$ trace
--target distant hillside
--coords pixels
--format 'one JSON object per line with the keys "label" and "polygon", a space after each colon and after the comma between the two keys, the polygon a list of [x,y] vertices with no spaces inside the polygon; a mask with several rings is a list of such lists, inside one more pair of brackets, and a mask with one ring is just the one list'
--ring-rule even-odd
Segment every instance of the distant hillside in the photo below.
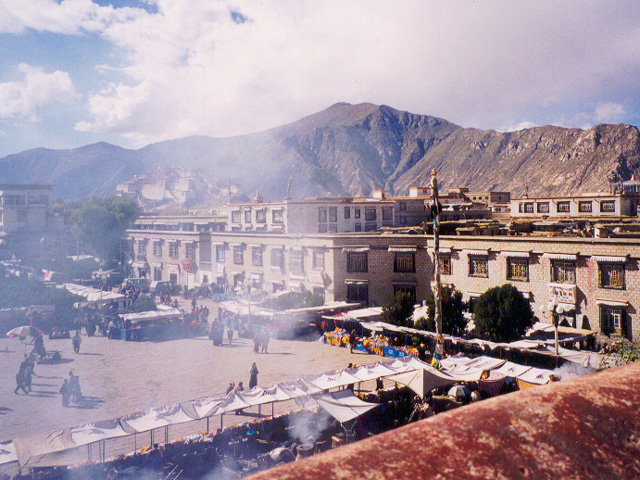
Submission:
{"label": "distant hillside", "polygon": [[569,129],[548,126],[507,133],[464,128],[441,119],[396,110],[386,106],[337,104],[325,110],[290,124],[259,133],[228,138],[190,137],[152,144],[138,150],[129,150],[103,143],[70,150],[35,149],[0,159],[0,183],[53,183],[56,196],[60,198],[76,198],[115,190],[117,183],[160,166],[189,166],[199,168],[220,184],[231,182],[241,185],[248,194],[258,191],[268,200],[284,198],[289,177],[293,178],[291,193],[293,198],[315,195],[369,195],[373,189],[385,189],[395,194],[405,194],[410,186],[427,184],[431,169],[436,168],[442,187],[466,186],[474,190],[508,190],[519,196],[527,186],[530,194],[559,194],[608,190],[610,183],[629,179],[633,173],[640,174],[640,136],[637,127],[625,125],[600,125],[587,130]]}

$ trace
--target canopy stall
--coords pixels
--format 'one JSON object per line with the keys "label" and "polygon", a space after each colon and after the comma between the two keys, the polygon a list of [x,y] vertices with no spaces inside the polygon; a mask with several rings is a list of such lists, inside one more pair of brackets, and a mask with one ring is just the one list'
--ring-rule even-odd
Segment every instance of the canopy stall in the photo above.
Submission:
{"label": "canopy stall", "polygon": [[146,323],[161,320],[170,320],[179,318],[184,313],[179,309],[170,307],[170,308],[135,313],[121,314],[120,317],[125,321],[130,321],[133,325]]}
{"label": "canopy stall", "polygon": [[63,288],[75,295],[83,297],[85,301],[80,303],[103,305],[114,301],[118,303],[119,309],[123,310],[127,309],[131,301],[121,294],[109,291],[105,291],[87,286],[84,286],[72,283],[64,283],[66,284],[59,285],[58,288]]}
{"label": "canopy stall", "polygon": [[327,411],[330,415],[340,422],[345,423],[358,417],[378,406],[379,405],[366,402],[358,398],[349,388],[341,391],[319,395],[315,399],[320,407]]}
{"label": "canopy stall", "polygon": [[14,444],[12,440],[7,441],[0,441],[0,465],[13,462],[17,462],[18,458],[16,454]]}

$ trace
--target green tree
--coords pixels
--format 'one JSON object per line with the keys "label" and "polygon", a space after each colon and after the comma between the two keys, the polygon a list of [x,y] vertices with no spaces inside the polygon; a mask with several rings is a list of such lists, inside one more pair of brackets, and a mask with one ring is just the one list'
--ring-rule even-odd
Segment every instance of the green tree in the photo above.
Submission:
{"label": "green tree", "polygon": [[139,214],[139,209],[135,201],[114,196],[107,196],[103,197],[93,197],[86,200],[75,202],[69,205],[72,210],[71,219],[74,234],[80,243],[86,245],[110,267],[117,265],[121,259],[122,240],[125,234],[126,229],[130,228]]}
{"label": "green tree", "polygon": [[[464,316],[464,312],[467,308],[466,303],[462,300],[463,296],[462,293],[451,286],[443,286],[441,291],[442,297],[442,323],[443,333],[457,336],[461,336],[464,332],[466,327],[467,321]],[[432,293],[426,301],[427,307],[427,317],[416,321],[416,328],[435,332],[436,328],[435,321],[435,301],[434,296]]]}
{"label": "green tree", "polygon": [[382,316],[384,321],[399,326],[407,327],[414,311],[414,306],[412,301],[410,295],[402,291],[398,291],[391,302],[382,307]]}
{"label": "green tree", "polygon": [[529,303],[517,289],[512,284],[506,284],[499,287],[491,288],[479,297],[474,310],[474,317],[475,329],[478,336],[490,341],[503,342],[510,342],[523,336],[527,329],[533,325],[533,313]]}
{"label": "green tree", "polygon": [[21,307],[35,305],[53,305],[57,313],[69,312],[75,302],[83,300],[82,298],[72,294],[65,289],[52,286],[47,286],[39,281],[9,275],[0,279],[0,308],[8,308]]}
{"label": "green tree", "polygon": [[156,310],[156,304],[154,300],[153,296],[147,295],[140,295],[133,303],[131,308],[133,312],[142,312]]}

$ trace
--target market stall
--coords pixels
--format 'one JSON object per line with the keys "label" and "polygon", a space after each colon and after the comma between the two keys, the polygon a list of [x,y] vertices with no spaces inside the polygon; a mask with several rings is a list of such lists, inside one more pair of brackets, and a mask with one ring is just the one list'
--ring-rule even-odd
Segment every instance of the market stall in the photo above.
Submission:
{"label": "market stall", "polygon": [[118,315],[121,319],[121,326],[118,330],[117,338],[128,341],[141,341],[147,339],[171,338],[185,335],[184,330],[191,330],[190,326],[183,325],[183,312],[176,308],[168,307],[163,307],[164,309],[135,313],[130,313]]}

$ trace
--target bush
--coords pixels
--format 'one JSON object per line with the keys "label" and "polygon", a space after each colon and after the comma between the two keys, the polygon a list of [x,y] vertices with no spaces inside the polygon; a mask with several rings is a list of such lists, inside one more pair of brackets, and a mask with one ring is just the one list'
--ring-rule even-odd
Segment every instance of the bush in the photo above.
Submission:
{"label": "bush", "polygon": [[493,287],[480,296],[474,310],[474,317],[475,329],[478,336],[486,340],[498,342],[508,342],[520,339],[533,323],[533,314],[530,304],[512,284],[506,284],[499,287]]}
{"label": "bush", "polygon": [[409,321],[412,317],[414,310],[414,306],[410,296],[406,293],[398,291],[395,296],[392,302],[383,306],[382,309],[382,316],[384,321],[391,324],[404,327],[409,326]]}
{"label": "bush", "polygon": [[[443,286],[441,291],[442,299],[442,327],[443,333],[457,336],[461,336],[464,332],[466,327],[467,321],[463,315],[467,307],[466,303],[462,300],[462,293],[453,287],[447,286]],[[426,301],[427,307],[427,317],[417,320],[415,328],[434,332],[436,331],[435,316],[435,299],[432,293]]]}

